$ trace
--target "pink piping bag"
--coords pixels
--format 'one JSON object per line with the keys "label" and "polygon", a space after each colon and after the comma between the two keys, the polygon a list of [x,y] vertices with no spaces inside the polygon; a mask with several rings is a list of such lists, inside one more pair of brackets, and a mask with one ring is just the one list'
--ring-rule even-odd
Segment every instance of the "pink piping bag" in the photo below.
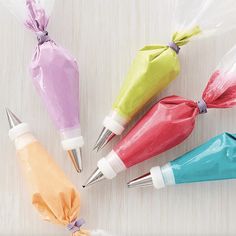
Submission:
{"label": "pink piping bag", "polygon": [[179,96],[170,96],[163,99],[156,103],[119,142],[108,155],[100,160],[97,165],[97,168],[88,180],[84,186],[90,185],[104,178],[111,179],[115,177],[120,172],[134,165],[144,161],[157,155],[181,143],[190,135],[194,128],[196,119],[199,114],[206,113],[209,108],[229,108],[236,105],[236,45],[231,51],[226,54],[217,68],[213,73],[202,95],[202,98],[197,102],[183,98]]}
{"label": "pink piping bag", "polygon": [[52,40],[46,30],[49,19],[45,10],[40,3],[43,3],[52,7],[54,1],[42,0],[28,0],[20,1],[18,0],[13,3],[12,1],[4,4],[17,7],[24,8],[24,13],[26,17],[24,21],[27,28],[36,34],[38,42],[30,66],[30,72],[33,83],[45,106],[54,124],[59,131],[61,138],[61,142],[63,149],[67,151],[78,173],[82,170],[81,155],[81,148],[84,143],[80,128],[79,113],[79,74],[76,60],[71,56],[67,50],[61,47]]}

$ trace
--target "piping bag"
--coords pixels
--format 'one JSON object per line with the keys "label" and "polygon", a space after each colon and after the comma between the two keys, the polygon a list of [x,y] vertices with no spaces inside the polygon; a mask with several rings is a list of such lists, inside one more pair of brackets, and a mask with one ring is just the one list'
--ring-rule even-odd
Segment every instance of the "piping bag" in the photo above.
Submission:
{"label": "piping bag", "polygon": [[10,139],[15,143],[18,158],[25,178],[28,183],[30,189],[32,202],[33,206],[36,208],[43,218],[43,219],[52,223],[61,225],[69,232],[74,236],[104,235],[109,236],[104,230],[95,230],[89,231],[82,228],[82,226],[85,222],[83,218],[78,218],[80,209],[80,199],[79,194],[74,186],[55,162],[47,151],[37,139],[32,134],[28,124],[20,121],[18,117],[8,109],[6,109],[8,119],[10,127],[9,134]]}
{"label": "piping bag", "polygon": [[[47,8],[49,13],[52,10],[54,1],[52,0],[12,0],[6,1],[0,0],[11,12],[22,19],[26,27],[32,31],[37,36],[38,44],[36,47],[30,66],[30,72],[33,83],[47,110],[52,120],[59,132],[61,137],[61,143],[64,150],[66,150],[74,165],[77,172],[81,172],[82,168],[81,153],[81,148],[84,143],[80,128],[79,115],[79,74],[76,60],[71,56],[67,50],[61,47],[52,40],[46,30],[49,19],[45,10]],[[42,7],[43,3],[45,5],[45,9]]]}
{"label": "piping bag", "polygon": [[236,26],[236,5],[234,0],[219,1],[217,2],[210,0],[178,0],[177,2],[174,20],[175,28],[172,35],[171,42],[166,45],[148,45],[139,50],[131,66],[112,107],[110,114],[106,116],[103,122],[103,129],[94,147],[97,151],[103,147],[116,135],[120,135],[124,130],[126,126],[138,112],[142,110],[144,106],[160,93],[162,90],[168,86],[170,82],[176,78],[180,71],[180,64],[178,56],[180,48],[191,40],[193,36],[198,35],[201,37],[206,36],[213,35],[220,32],[228,30]]}
{"label": "piping bag", "polygon": [[206,115],[207,110],[211,108],[229,108],[236,105],[236,45],[226,54],[210,78],[206,87],[202,94],[202,98],[197,102],[178,96],[170,96],[162,99],[153,106],[136,124],[115,146],[111,152],[105,157],[98,161],[97,168],[88,180],[84,186],[90,185],[104,178],[111,179],[115,177],[120,172],[134,165],[144,161],[174,147],[182,142],[190,135],[194,128],[197,116],[201,114]]}
{"label": "piping bag", "polygon": [[128,183],[128,187],[132,188],[135,187],[139,187],[152,186],[158,189],[171,185],[198,182],[232,179],[236,179],[236,134],[224,133],[211,139],[205,143],[198,147],[177,158],[176,160],[170,162],[163,166],[158,166],[151,168],[150,173],[144,175],[133,180]]}

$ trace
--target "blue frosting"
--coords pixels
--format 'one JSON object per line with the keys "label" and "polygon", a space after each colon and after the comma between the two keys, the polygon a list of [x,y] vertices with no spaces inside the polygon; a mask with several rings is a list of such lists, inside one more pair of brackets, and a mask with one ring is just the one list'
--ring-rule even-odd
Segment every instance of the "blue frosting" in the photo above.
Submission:
{"label": "blue frosting", "polygon": [[196,182],[217,180],[230,179],[236,178],[236,134],[223,133],[211,139],[207,142],[202,145],[183,155],[178,158],[170,163],[172,168],[175,179],[176,184]]}

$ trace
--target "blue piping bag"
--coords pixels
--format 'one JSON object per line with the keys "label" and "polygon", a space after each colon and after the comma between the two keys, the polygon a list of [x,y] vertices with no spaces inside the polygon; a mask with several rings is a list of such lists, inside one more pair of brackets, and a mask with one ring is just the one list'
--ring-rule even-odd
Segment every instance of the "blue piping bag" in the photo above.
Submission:
{"label": "blue piping bag", "polygon": [[153,186],[158,189],[171,185],[198,182],[212,181],[217,180],[236,179],[236,134],[224,133],[212,138],[208,141],[174,160],[168,163],[163,166],[158,166],[151,168],[150,173],[144,175],[133,180],[128,183],[128,187]]}

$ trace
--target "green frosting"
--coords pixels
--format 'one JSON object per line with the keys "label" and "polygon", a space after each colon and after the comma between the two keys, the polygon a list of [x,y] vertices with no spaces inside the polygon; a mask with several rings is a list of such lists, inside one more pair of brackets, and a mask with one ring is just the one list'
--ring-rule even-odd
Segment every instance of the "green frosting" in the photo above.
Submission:
{"label": "green frosting", "polygon": [[[131,67],[118,95],[113,105],[113,110],[117,111],[119,115],[129,120],[138,112],[142,109],[143,106],[147,103],[166,87],[167,87],[170,82],[176,78],[180,71],[180,65],[178,57],[175,51],[168,46],[156,45],[149,45],[151,46],[146,46],[139,51],[131,66]],[[191,37],[201,32],[200,28],[197,26],[190,30],[183,32],[178,32],[174,33],[171,40],[179,46],[181,46],[187,43]]]}

